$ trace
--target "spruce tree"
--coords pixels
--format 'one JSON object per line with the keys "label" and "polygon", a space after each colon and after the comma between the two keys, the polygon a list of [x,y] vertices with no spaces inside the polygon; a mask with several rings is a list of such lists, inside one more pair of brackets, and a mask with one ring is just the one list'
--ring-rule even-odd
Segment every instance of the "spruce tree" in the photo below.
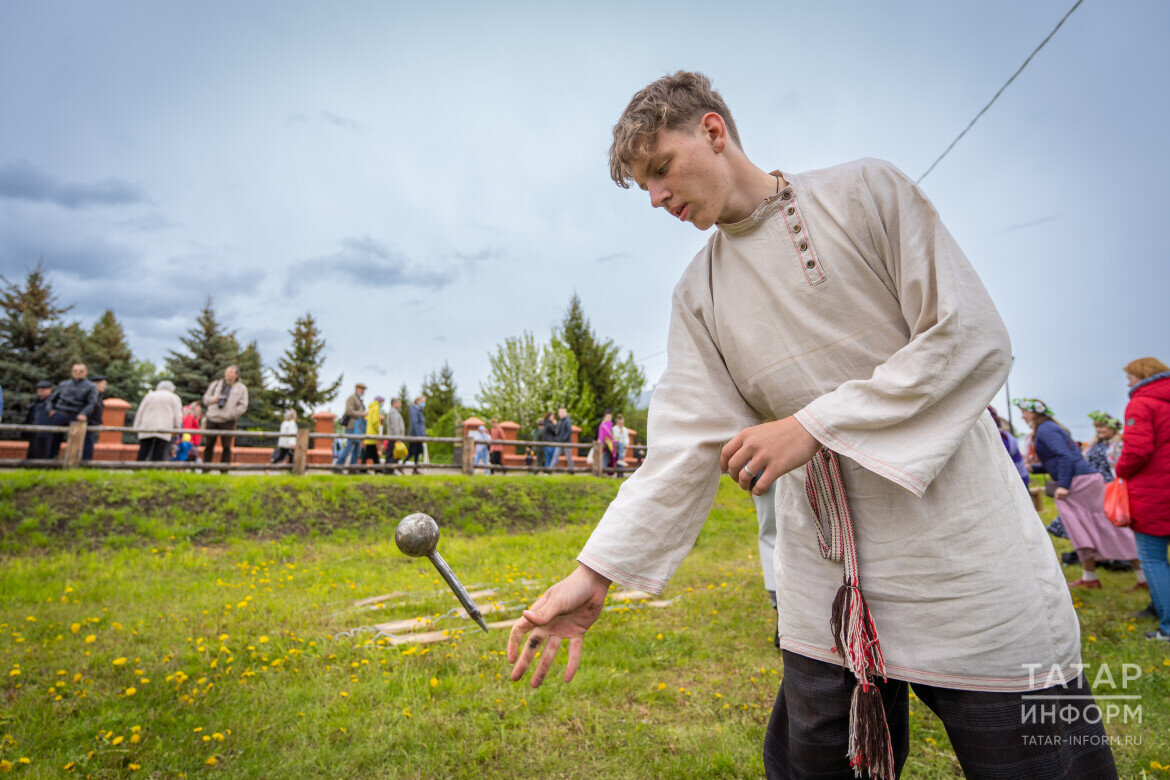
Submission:
{"label": "spruce tree", "polygon": [[71,307],[60,306],[40,262],[26,274],[23,286],[0,277],[5,286],[0,293],[0,384],[5,394],[4,421],[23,423],[28,406],[35,394],[36,381],[47,380],[56,383],[69,377],[71,365],[81,360],[81,344],[85,334],[77,323],[65,323],[63,317]]}
{"label": "spruce tree", "polygon": [[640,392],[645,382],[645,377],[630,351],[624,360],[620,358],[620,348],[611,340],[601,340],[595,335],[585,314],[578,295],[574,292],[560,328],[554,334],[554,341],[560,339],[573,353],[578,363],[577,380],[579,398],[592,397],[588,417],[575,421],[583,430],[583,438],[591,438],[606,409],[617,411],[632,406],[633,394]]}
{"label": "spruce tree", "polygon": [[278,362],[275,370],[273,391],[281,406],[294,408],[303,423],[307,423],[309,414],[336,398],[344,375],[339,375],[333,383],[326,387],[322,386],[325,342],[311,313],[307,313],[297,320],[289,332],[293,341]]}
{"label": "spruce tree", "polygon": [[406,409],[408,409],[414,399],[410,396],[407,384],[404,382],[399,389],[397,397],[401,399],[403,406],[404,414]]}
{"label": "spruce tree", "polygon": [[221,377],[226,366],[237,363],[240,351],[234,332],[228,332],[220,322],[214,310],[212,297],[208,297],[193,326],[185,337],[179,338],[186,350],[182,351],[170,351],[166,361],[166,377],[175,383],[177,392],[185,403],[200,399],[212,381]]}
{"label": "spruce tree", "polygon": [[240,428],[258,428],[262,430],[274,430],[279,427],[284,407],[277,404],[273,393],[268,387],[257,343],[254,339],[237,355],[235,362],[239,370],[240,379],[248,389],[249,401],[248,409],[239,421]]}
{"label": "spruce tree", "polygon": [[427,397],[427,412],[428,418],[437,419],[460,404],[453,372],[446,360],[438,372],[433,371],[423,380],[421,394]]}
{"label": "spruce tree", "polygon": [[146,371],[134,358],[122,327],[112,310],[106,310],[92,326],[83,343],[82,355],[91,375],[105,375],[108,383],[105,398],[121,398],[135,405],[150,387],[144,386],[143,379]]}

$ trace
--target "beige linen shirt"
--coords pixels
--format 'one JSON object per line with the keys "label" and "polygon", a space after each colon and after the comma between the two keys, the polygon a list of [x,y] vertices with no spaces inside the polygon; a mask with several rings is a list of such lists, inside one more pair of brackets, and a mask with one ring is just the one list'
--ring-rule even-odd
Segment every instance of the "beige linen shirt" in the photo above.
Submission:
{"label": "beige linen shirt", "polygon": [[[839,454],[855,526],[862,588],[875,621],[889,676],[913,682],[970,690],[1013,691],[1039,688],[1075,679],[1080,658],[1078,621],[1054,551],[985,408],[1005,380],[1011,352],[1006,330],[982,283],[922,191],[889,163],[868,159],[784,178],[789,184],[742,222],[721,226],[689,266],[674,291],[666,371],[653,394],[648,422],[649,457],[623,486],[577,560],[623,585],[660,593],[694,543],[709,512],[719,478],[719,449],[744,427],[793,415],[816,439]],[[830,605],[842,581],[842,566],[821,558],[801,468],[778,480],[776,566],[781,647],[812,658],[840,664],[829,630]]]}

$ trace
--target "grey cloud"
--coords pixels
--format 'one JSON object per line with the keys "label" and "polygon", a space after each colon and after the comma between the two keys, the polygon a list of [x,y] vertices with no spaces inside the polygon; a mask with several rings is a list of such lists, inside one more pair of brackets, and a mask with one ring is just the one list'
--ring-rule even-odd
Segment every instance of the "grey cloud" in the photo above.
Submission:
{"label": "grey cloud", "polygon": [[321,110],[313,114],[298,113],[289,117],[288,121],[294,123],[307,123],[318,121],[326,123],[344,129],[359,129],[359,124],[353,120],[328,110]]}
{"label": "grey cloud", "polygon": [[597,263],[604,264],[628,258],[631,256],[628,252],[617,252],[598,257],[596,260]]}
{"label": "grey cloud", "polygon": [[302,277],[310,273],[324,271],[328,274],[342,273],[358,284],[383,288],[409,286],[435,290],[445,287],[454,281],[457,273],[451,269],[426,269],[409,263],[405,255],[370,237],[366,236],[342,239],[339,250],[331,254],[309,259],[293,266],[286,281],[285,294],[289,296],[298,294],[303,283]]}
{"label": "grey cloud", "polygon": [[155,232],[182,226],[172,222],[159,213],[155,212],[130,219],[118,221],[116,224],[141,232]]}
{"label": "grey cloud", "polygon": [[0,197],[37,202],[49,202],[72,210],[91,206],[136,204],[148,202],[149,198],[144,190],[135,184],[116,178],[108,178],[92,184],[62,182],[27,162],[21,161],[0,166]]}
{"label": "grey cloud", "polygon": [[101,238],[86,235],[82,232],[39,230],[33,235],[26,231],[0,226],[0,272],[9,278],[20,275],[40,261],[48,271],[62,273],[89,280],[132,275],[140,265],[141,255],[137,249],[111,243]]}
{"label": "grey cloud", "polygon": [[505,255],[505,251],[499,247],[487,247],[476,252],[469,253],[461,252],[454,252],[453,257],[463,262],[469,266],[491,259],[502,257]]}

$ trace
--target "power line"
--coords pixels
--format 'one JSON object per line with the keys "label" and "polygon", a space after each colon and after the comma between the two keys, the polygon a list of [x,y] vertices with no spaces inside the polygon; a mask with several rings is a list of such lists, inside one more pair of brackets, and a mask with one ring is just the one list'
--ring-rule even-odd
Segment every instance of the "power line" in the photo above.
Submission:
{"label": "power line", "polygon": [[1044,46],[1069,17],[1081,4],[1084,0],[1078,0],[1028,57],[1014,74],[1005,82],[988,103],[978,113],[967,126],[950,144],[915,182],[920,183],[951,150],[957,143],[971,128],[976,122],[1024,69],[1034,57]]}

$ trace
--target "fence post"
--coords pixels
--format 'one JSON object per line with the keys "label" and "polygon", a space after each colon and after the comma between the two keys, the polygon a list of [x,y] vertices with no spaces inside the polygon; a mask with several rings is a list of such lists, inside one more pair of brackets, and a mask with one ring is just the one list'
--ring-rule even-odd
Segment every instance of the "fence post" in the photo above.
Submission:
{"label": "fence post", "polygon": [[72,420],[69,426],[64,456],[63,468],[71,469],[80,467],[87,430],[87,422],[83,420]]}
{"label": "fence post", "polygon": [[309,431],[306,429],[302,429],[297,432],[295,447],[293,454],[291,474],[299,476],[306,474],[308,449],[309,447]]}
{"label": "fence post", "polygon": [[461,463],[461,469],[463,474],[470,475],[474,475],[474,465],[475,443],[471,436],[464,436]]}
{"label": "fence post", "polygon": [[603,476],[603,456],[600,441],[594,441],[590,451],[590,458],[593,475],[597,477]]}

